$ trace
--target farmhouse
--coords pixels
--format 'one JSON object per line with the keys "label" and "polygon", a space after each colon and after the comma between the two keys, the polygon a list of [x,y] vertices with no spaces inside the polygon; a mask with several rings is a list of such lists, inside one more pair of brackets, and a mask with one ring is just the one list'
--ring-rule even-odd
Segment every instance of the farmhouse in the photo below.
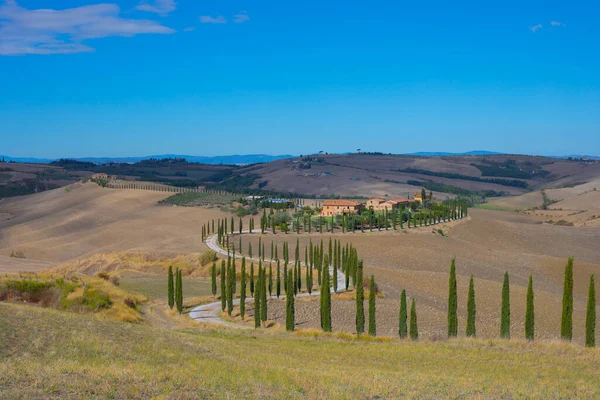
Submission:
{"label": "farmhouse", "polygon": [[366,207],[370,209],[377,210],[380,204],[384,203],[385,201],[384,199],[380,198],[370,198],[366,203]]}
{"label": "farmhouse", "polygon": [[348,213],[352,213],[356,214],[360,212],[362,204],[354,201],[346,200],[325,200],[322,209],[321,216],[327,216],[338,215]]}
{"label": "farmhouse", "polygon": [[379,204],[378,207],[373,209],[375,210],[381,211],[386,210],[391,211],[392,209],[396,209],[401,208],[402,205],[409,207],[411,202],[409,199],[402,198],[399,198],[395,199],[389,200]]}
{"label": "farmhouse", "polygon": [[105,173],[96,173],[92,175],[91,178],[92,179],[100,180],[101,179],[108,179],[108,175]]}
{"label": "farmhouse", "polygon": [[[414,200],[419,202],[422,203],[423,203],[422,195],[420,192],[416,192],[415,194],[414,192]],[[424,201],[432,200],[432,195],[427,193],[426,192]]]}

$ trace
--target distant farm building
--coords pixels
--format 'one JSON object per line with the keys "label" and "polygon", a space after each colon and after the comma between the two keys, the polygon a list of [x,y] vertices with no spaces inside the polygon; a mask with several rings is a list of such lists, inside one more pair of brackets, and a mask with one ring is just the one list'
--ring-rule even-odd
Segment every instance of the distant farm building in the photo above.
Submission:
{"label": "distant farm building", "polygon": [[331,216],[344,214],[351,213],[356,214],[360,212],[362,205],[358,202],[347,200],[325,200],[322,209],[321,216]]}
{"label": "distant farm building", "polygon": [[[415,194],[414,192],[414,200],[417,201],[421,203],[423,203],[422,195],[420,192],[416,192]],[[431,194],[429,194],[425,193],[425,201],[429,201],[433,199],[432,198]]]}
{"label": "distant farm building", "polygon": [[367,208],[371,209],[375,211],[382,211],[386,210],[390,211],[401,207],[401,205],[410,206],[410,199],[399,198],[390,200],[386,200],[379,198],[368,199],[367,203]]}
{"label": "distant farm building", "polygon": [[380,198],[370,198],[366,203],[366,207],[370,209],[372,208],[374,210],[378,209],[379,205],[385,202],[387,200]]}
{"label": "distant farm building", "polygon": [[107,180],[108,179],[108,175],[105,173],[96,173],[92,175],[91,178],[92,179],[100,180],[105,179]]}

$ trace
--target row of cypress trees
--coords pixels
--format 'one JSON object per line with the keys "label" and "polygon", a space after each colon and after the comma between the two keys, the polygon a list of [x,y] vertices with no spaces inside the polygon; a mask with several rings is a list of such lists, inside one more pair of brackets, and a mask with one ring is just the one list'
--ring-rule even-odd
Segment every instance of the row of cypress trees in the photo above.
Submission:
{"label": "row of cypress trees", "polygon": [[168,271],[168,303],[171,310],[175,306],[180,315],[183,310],[183,304],[182,281],[182,271],[177,268],[174,275],[172,266],[169,266]]}

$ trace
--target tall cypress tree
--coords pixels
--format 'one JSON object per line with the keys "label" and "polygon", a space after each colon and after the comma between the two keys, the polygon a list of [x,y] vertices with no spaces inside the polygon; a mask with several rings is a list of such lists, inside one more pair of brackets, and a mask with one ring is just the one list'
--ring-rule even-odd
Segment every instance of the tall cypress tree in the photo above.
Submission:
{"label": "tall cypress tree", "polygon": [[359,260],[357,267],[356,290],[356,331],[358,335],[364,332],[365,319],[364,312],[364,298],[363,275],[363,260]]}
{"label": "tall cypress tree", "polygon": [[535,326],[534,303],[534,299],[533,282],[532,275],[530,275],[529,280],[527,291],[527,300],[525,320],[525,335],[527,340],[533,340],[535,335]]}
{"label": "tall cypress tree", "polygon": [[370,336],[376,336],[376,291],[375,286],[374,277],[375,276],[371,275],[370,282],[369,305],[369,325],[368,330]]}
{"label": "tall cypress tree", "polygon": [[321,321],[322,329],[326,332],[332,332],[331,321],[331,300],[330,285],[329,262],[328,256],[326,254],[325,259],[325,265],[323,268],[323,274],[321,292]]}
{"label": "tall cypress tree", "polygon": [[281,279],[280,262],[281,261],[277,260],[276,279],[276,295],[278,299],[279,299],[281,292]]}
{"label": "tall cypress tree", "polygon": [[260,276],[261,278],[261,284],[260,282],[261,290],[261,310],[260,308],[261,316],[261,321],[264,322],[267,320],[267,296],[266,294],[267,290],[266,271],[266,267],[262,267],[262,272]]}
{"label": "tall cypress tree", "polygon": [[416,307],[414,298],[413,298],[411,303],[410,318],[410,338],[414,341],[418,340],[418,329],[417,320]]}
{"label": "tall cypress tree", "polygon": [[508,272],[505,272],[502,290],[502,297],[501,320],[500,338],[510,339],[510,296],[509,277]]}
{"label": "tall cypress tree", "polygon": [[217,270],[216,261],[214,261],[211,270],[211,291],[213,295],[213,298],[215,298],[217,293]]}
{"label": "tall cypress tree", "polygon": [[[286,331],[294,331],[295,327],[295,301],[293,293],[291,291],[287,291],[286,294]],[[291,285],[291,282],[288,282],[288,285]]]}
{"label": "tall cypress tree", "polygon": [[234,280],[233,278],[235,274],[234,270],[235,264],[231,262],[231,258],[228,258],[227,271],[227,283],[226,287],[227,301],[227,312],[230,317],[232,315],[233,307],[233,294]]}
{"label": "tall cypress tree", "polygon": [[242,320],[244,319],[245,315],[245,311],[246,289],[246,280],[245,257],[242,258],[241,271],[240,296],[240,313]]}
{"label": "tall cypress tree", "polygon": [[182,271],[178,269],[176,284],[176,290],[177,294],[176,299],[176,306],[179,313],[180,314],[182,313],[183,309],[183,303],[182,282]]}
{"label": "tall cypress tree", "polygon": [[269,269],[268,286],[269,296],[272,296],[273,282],[273,276],[272,265],[270,261],[269,265]]}
{"label": "tall cypress tree", "polygon": [[261,306],[260,285],[260,279],[258,279],[257,286],[254,291],[254,315],[255,329],[260,328],[261,324]]}
{"label": "tall cypress tree", "polygon": [[222,311],[225,311],[226,307],[226,271],[225,260],[222,260],[221,264],[220,279],[220,287],[221,303]]}
{"label": "tall cypress tree", "polygon": [[476,312],[475,293],[473,276],[471,274],[469,285],[467,307],[467,318],[466,337],[476,337]]}
{"label": "tall cypress tree", "polygon": [[254,268],[253,262],[251,262],[250,273],[250,290],[251,296],[254,296],[255,290]]}
{"label": "tall cypress tree", "polygon": [[407,324],[407,312],[406,293],[403,288],[400,298],[399,324],[399,338],[406,338],[408,333]]}
{"label": "tall cypress tree", "polygon": [[170,309],[174,309],[173,308],[175,302],[174,289],[174,282],[173,271],[172,266],[169,266],[168,271],[168,302]]}
{"label": "tall cypress tree", "polygon": [[565,268],[564,277],[564,284],[563,295],[562,310],[561,333],[561,338],[564,340],[571,341],[572,337],[572,324],[573,302],[573,257],[570,257]]}
{"label": "tall cypress tree", "polygon": [[449,281],[448,313],[448,337],[456,337],[458,332],[458,317],[457,313],[458,309],[457,292],[457,286],[455,266],[455,259],[453,258],[451,262]]}
{"label": "tall cypress tree", "polygon": [[586,318],[586,332],[585,343],[586,347],[595,347],[595,337],[596,315],[595,287],[595,285],[593,273],[590,278]]}

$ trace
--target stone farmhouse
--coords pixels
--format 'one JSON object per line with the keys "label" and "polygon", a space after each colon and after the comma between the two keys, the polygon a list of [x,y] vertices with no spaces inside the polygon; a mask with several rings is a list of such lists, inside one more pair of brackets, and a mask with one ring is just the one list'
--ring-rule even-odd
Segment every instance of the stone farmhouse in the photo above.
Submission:
{"label": "stone farmhouse", "polygon": [[354,214],[358,214],[362,208],[362,204],[358,202],[349,200],[325,200],[322,209],[321,216],[332,216],[336,215],[353,213]]}

